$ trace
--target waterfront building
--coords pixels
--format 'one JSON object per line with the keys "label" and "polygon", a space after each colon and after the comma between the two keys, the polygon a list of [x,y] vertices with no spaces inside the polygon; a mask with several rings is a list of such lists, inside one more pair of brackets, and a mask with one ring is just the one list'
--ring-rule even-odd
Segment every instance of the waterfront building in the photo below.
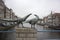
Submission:
{"label": "waterfront building", "polygon": [[49,25],[58,26],[60,26],[60,13],[54,13],[50,12],[52,13],[50,14],[46,17],[44,17],[44,21],[43,22]]}
{"label": "waterfront building", "polygon": [[3,1],[1,0],[0,1],[0,18],[4,18],[4,9],[5,5]]}
{"label": "waterfront building", "polygon": [[60,26],[60,13],[52,13],[54,14],[50,14],[48,17],[48,21],[49,25],[58,26]]}
{"label": "waterfront building", "polygon": [[5,14],[4,18],[8,18],[6,19],[10,18],[10,9],[6,7],[5,10],[6,11]]}
{"label": "waterfront building", "polygon": [[16,16],[12,9],[9,9],[5,4],[3,0],[0,0],[0,18],[12,19],[16,19],[16,17],[14,16]]}
{"label": "waterfront building", "polygon": [[48,19],[48,17],[47,16],[43,18],[43,23],[47,23]]}

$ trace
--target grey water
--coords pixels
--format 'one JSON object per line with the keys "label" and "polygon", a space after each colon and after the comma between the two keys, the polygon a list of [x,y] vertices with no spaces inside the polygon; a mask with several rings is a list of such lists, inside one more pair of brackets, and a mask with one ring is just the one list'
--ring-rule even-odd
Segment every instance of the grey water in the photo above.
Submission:
{"label": "grey water", "polygon": [[[44,32],[42,30],[48,30],[43,28],[43,26],[37,25],[35,27],[37,29],[37,40],[60,40],[60,32],[49,32],[47,31],[47,32]],[[27,23],[26,24],[24,24],[25,27],[31,27],[31,25]],[[41,31],[40,31],[41,30]]]}

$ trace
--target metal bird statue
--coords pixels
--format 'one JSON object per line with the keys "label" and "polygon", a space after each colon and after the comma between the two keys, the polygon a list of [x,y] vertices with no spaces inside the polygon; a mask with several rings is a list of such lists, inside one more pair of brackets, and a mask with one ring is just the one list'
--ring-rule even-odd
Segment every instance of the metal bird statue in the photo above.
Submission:
{"label": "metal bird statue", "polygon": [[[36,16],[36,18],[29,20],[28,20],[25,22],[31,24],[31,27],[32,28],[36,29],[35,28],[35,24],[38,22],[39,18],[39,16],[35,14],[34,16]],[[33,26],[34,24],[34,27],[32,27]]]}
{"label": "metal bird statue", "polygon": [[3,30],[7,30],[16,26],[17,25],[22,24],[23,27],[23,22],[32,14],[29,14],[23,18],[18,19],[14,20],[10,20],[4,19],[0,19],[0,26],[2,26],[1,30],[2,29]]}

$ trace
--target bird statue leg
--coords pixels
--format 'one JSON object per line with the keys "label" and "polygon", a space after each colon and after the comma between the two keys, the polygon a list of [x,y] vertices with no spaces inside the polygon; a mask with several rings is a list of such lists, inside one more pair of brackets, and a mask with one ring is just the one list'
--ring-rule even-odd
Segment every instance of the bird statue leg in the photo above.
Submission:
{"label": "bird statue leg", "polygon": [[23,18],[24,21],[31,15],[33,14],[29,14]]}
{"label": "bird statue leg", "polygon": [[31,28],[33,28],[34,27],[31,23]]}
{"label": "bird statue leg", "polygon": [[34,25],[34,30],[35,28],[35,23]]}
{"label": "bird statue leg", "polygon": [[32,25],[31,23],[31,27],[32,29]]}
{"label": "bird statue leg", "polygon": [[22,28],[24,28],[23,23],[20,24],[22,24]]}
{"label": "bird statue leg", "polygon": [[35,29],[35,24],[33,24],[32,28]]}

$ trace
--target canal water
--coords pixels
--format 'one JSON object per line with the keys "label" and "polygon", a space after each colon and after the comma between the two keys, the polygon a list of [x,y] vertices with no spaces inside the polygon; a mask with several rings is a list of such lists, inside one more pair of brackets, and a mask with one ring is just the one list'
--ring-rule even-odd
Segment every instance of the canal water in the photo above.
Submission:
{"label": "canal water", "polygon": [[[37,40],[60,40],[60,32],[58,31],[59,32],[54,31],[56,32],[51,32],[47,31],[48,29],[43,28],[43,26],[38,25],[37,24],[35,28],[37,29]],[[24,24],[25,27],[31,27],[31,25],[27,23],[28,24]],[[47,32],[44,31],[45,29],[46,31]]]}
{"label": "canal water", "polygon": [[[59,32],[53,31],[55,32],[51,31],[48,31],[48,29],[44,29],[43,26],[40,26],[38,25],[36,26],[38,31],[37,34],[37,39],[40,40],[60,40],[60,32],[58,31]],[[49,28],[49,30],[50,30],[50,29]],[[44,31],[45,30],[47,31]]]}

